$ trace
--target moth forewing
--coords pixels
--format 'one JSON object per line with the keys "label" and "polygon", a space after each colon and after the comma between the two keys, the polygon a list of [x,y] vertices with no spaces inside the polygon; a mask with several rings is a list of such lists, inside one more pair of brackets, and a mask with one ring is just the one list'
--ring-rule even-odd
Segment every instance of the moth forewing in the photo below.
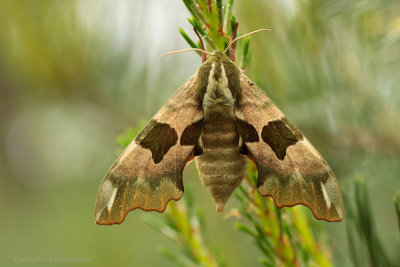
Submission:
{"label": "moth forewing", "polygon": [[241,77],[241,84],[243,96],[237,103],[235,110],[235,116],[245,121],[256,129],[260,137],[259,142],[245,142],[249,156],[254,160],[258,171],[258,190],[262,196],[271,196],[278,207],[294,206],[302,203],[310,208],[317,219],[323,219],[329,221],[339,221],[343,219],[344,211],[341,192],[336,179],[331,169],[318,152],[296,127],[283,114],[272,102],[244,73]]}
{"label": "moth forewing", "polygon": [[[129,211],[137,208],[147,211],[154,211],[163,212],[169,200],[179,200],[183,193],[182,173],[185,166],[194,156],[194,139],[200,135],[191,131],[190,135],[185,130],[191,125],[203,119],[202,107],[195,96],[197,84],[196,78],[192,77],[174,94],[125,150],[116,161],[106,175],[100,187],[96,203],[95,220],[97,224],[118,224],[122,222]],[[180,143],[183,135],[186,142]]]}

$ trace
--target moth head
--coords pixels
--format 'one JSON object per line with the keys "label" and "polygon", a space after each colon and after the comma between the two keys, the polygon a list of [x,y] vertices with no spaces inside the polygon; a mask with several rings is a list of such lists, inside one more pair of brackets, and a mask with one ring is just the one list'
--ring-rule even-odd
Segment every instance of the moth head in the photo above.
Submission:
{"label": "moth head", "polygon": [[233,63],[234,63],[223,51],[219,50],[216,50],[210,54],[208,58],[203,64],[207,62],[208,61],[212,62],[221,61],[229,61]]}
{"label": "moth head", "polygon": [[241,70],[227,55],[228,50],[234,45],[236,41],[243,38],[258,32],[267,31],[271,31],[268,29],[260,29],[241,36],[231,41],[224,51],[218,50],[214,51],[209,57],[199,68],[196,73],[197,79],[197,86],[196,95],[199,101],[202,101],[207,90],[208,83],[212,77],[210,77],[210,72],[213,64],[222,64],[224,68],[226,77],[228,81],[228,86],[234,99],[239,100],[242,96],[242,90],[240,86],[240,80]]}
{"label": "moth head", "polygon": [[210,72],[212,67],[214,63],[222,64],[224,68],[226,77],[228,81],[228,86],[234,99],[239,100],[242,95],[242,90],[240,86],[240,79],[241,71],[239,67],[226,55],[228,51],[235,43],[238,40],[253,34],[264,31],[270,31],[270,29],[260,29],[255,31],[254,31],[236,38],[237,39],[232,40],[226,48],[225,51],[217,50],[211,53],[199,48],[193,48],[189,49],[170,52],[164,54],[159,57],[159,59],[167,55],[185,52],[190,51],[198,51],[204,54],[208,54],[209,56],[198,69],[196,73],[197,82],[196,97],[200,102],[203,101],[206,92],[210,77]]}

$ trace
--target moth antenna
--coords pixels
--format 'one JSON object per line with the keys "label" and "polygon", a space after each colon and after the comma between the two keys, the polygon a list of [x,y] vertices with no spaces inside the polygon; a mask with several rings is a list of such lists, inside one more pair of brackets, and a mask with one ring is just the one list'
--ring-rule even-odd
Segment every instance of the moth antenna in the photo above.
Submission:
{"label": "moth antenna", "polygon": [[264,31],[271,31],[271,29],[260,29],[255,31],[254,31],[241,36],[236,38],[232,41],[230,43],[225,50],[224,53],[226,53],[233,44],[238,40],[253,34]]}
{"label": "moth antenna", "polygon": [[169,52],[163,54],[156,60],[160,60],[163,57],[168,55],[181,53],[191,51],[197,51],[211,55],[212,55],[211,53],[201,49],[197,48],[191,48],[189,49],[181,50]]}

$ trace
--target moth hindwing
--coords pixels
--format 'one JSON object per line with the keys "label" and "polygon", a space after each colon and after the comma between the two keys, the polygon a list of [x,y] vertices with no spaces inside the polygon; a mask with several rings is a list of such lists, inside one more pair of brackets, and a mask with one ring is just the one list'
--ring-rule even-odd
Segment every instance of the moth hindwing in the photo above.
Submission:
{"label": "moth hindwing", "polygon": [[258,190],[262,196],[271,196],[278,207],[292,206],[302,204],[309,207],[316,218],[331,221],[340,221],[343,217],[343,203],[339,186],[331,169],[321,156],[303,135],[282,113],[262,91],[221,51],[215,51],[199,68],[195,75],[174,94],[118,158],[106,175],[100,187],[96,204],[95,219],[98,224],[108,224],[121,223],[129,211],[138,208],[147,211],[163,212],[169,200],[179,200],[183,193],[182,173],[187,163],[195,157],[200,178],[215,200],[217,211],[221,212],[230,196],[245,176],[248,158],[251,159],[258,171]]}

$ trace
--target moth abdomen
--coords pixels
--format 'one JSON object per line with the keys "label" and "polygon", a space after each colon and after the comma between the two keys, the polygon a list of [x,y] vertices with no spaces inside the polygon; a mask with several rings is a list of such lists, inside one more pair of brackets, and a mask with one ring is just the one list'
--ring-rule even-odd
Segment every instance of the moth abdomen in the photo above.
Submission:
{"label": "moth abdomen", "polygon": [[220,120],[212,121],[207,120],[207,124],[205,124],[202,130],[203,131],[203,135],[206,134],[223,134],[229,132],[235,132],[235,125],[232,121],[232,119],[229,119],[225,121],[220,118],[218,119]]}
{"label": "moth abdomen", "polygon": [[220,147],[225,147],[227,148],[232,147],[237,148],[238,146],[238,138],[236,134],[234,133],[227,133],[223,134],[215,134],[217,135],[206,134],[203,136],[202,141],[203,146],[207,146],[213,149]]}
{"label": "moth abdomen", "polygon": [[226,202],[232,193],[240,183],[244,177],[247,166],[247,157],[239,154],[239,135],[237,131],[233,120],[222,124],[214,121],[205,123],[201,137],[201,141],[203,148],[203,154],[196,159],[199,175],[203,183],[210,191],[216,203],[217,211],[221,212]]}
{"label": "moth abdomen", "polygon": [[232,175],[241,176],[242,172],[242,167],[240,163],[244,160],[248,161],[245,156],[239,154],[238,149],[233,147],[231,148],[223,148],[210,150],[210,149],[203,150],[203,154],[198,158],[198,164],[200,176],[206,179],[206,176],[210,176],[211,179],[218,176],[221,177],[224,175]]}

